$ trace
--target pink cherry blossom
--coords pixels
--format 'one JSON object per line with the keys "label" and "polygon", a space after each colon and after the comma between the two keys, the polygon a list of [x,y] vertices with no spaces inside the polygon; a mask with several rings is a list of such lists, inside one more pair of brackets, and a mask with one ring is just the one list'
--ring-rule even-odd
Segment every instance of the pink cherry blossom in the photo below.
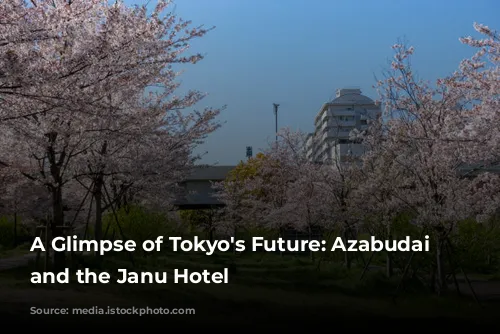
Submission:
{"label": "pink cherry blossom", "polygon": [[86,212],[92,213],[97,239],[101,238],[102,213],[116,208],[125,197],[134,196],[134,200],[144,204],[167,207],[174,195],[175,186],[189,171],[196,159],[192,154],[194,147],[220,126],[216,120],[219,110],[208,108],[197,113],[188,109],[205,97],[201,92],[191,91],[182,96],[174,95],[179,85],[177,81],[179,65],[198,62],[203,57],[198,54],[187,54],[190,40],[205,35],[208,29],[192,28],[189,21],[184,21],[168,11],[169,1],[159,1],[150,15],[145,6],[134,8],[119,2],[89,0],[69,2],[61,0],[34,0],[29,4],[23,1],[14,0],[0,3],[0,16],[2,20],[0,31],[0,162],[34,184],[45,188],[50,198],[52,236],[60,235],[61,231],[58,227],[66,223],[85,221]]}

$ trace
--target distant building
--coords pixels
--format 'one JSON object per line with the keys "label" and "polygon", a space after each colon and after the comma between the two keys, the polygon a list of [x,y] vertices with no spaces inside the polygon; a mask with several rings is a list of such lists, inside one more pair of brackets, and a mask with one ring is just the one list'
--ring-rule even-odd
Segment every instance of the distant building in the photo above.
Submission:
{"label": "distant building", "polygon": [[361,89],[349,89],[345,88],[336,90],[336,97],[330,102],[323,104],[315,119],[315,129],[314,133],[309,134],[307,140],[307,157],[312,161],[323,163],[338,161],[344,161],[346,157],[357,157],[364,153],[365,149],[361,143],[350,140],[350,134],[352,130],[357,129],[362,131],[367,128],[369,120],[374,119],[381,116],[381,107],[371,99],[361,94]]}
{"label": "distant building", "polygon": [[236,166],[196,166],[190,175],[180,183],[182,190],[174,204],[179,209],[204,209],[224,206],[215,196],[215,191],[212,187],[213,182],[222,182]]}

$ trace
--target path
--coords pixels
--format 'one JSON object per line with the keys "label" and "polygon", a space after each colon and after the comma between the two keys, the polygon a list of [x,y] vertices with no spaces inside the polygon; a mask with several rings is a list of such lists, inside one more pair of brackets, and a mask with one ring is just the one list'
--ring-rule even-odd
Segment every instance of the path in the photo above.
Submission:
{"label": "path", "polygon": [[[485,279],[471,279],[471,284],[479,300],[484,301],[500,301],[500,281],[489,281]],[[32,261],[36,259],[36,254],[31,253],[29,254],[15,256],[7,258],[0,258],[0,271],[8,270],[26,266]],[[472,296],[472,292],[468,285],[463,277],[457,277],[461,294]],[[450,283],[450,289],[455,289],[454,285]],[[91,252],[87,252],[87,256]]]}
{"label": "path", "polygon": [[[481,301],[500,301],[500,281],[496,280],[495,281],[479,278],[473,277],[469,277],[473,290],[477,297]],[[460,291],[462,295],[473,297],[473,292],[472,292],[463,275],[457,275],[457,279]],[[385,270],[385,267],[381,266],[371,265],[367,268],[371,271]],[[451,291],[456,291],[456,287],[453,283],[449,283],[449,287]]]}
{"label": "path", "polygon": [[[476,295],[480,301],[500,301],[500,281],[491,281],[484,279],[470,279],[472,287]],[[473,297],[473,294],[470,288],[465,279],[458,279],[458,283],[461,294]],[[455,285],[451,283],[450,290],[456,290]]]}
{"label": "path", "polygon": [[0,271],[8,270],[26,266],[30,263],[29,262],[36,259],[36,254],[32,253],[28,254],[22,255],[20,255],[7,258],[0,258]]}
{"label": "path", "polygon": [[[29,253],[27,254],[14,256],[6,258],[0,258],[0,271],[3,271],[17,268],[27,266],[30,262],[31,261],[35,261],[37,256],[36,253]],[[92,253],[90,252],[84,252],[83,256],[84,255],[88,255]],[[40,259],[44,262],[44,255],[42,254]]]}

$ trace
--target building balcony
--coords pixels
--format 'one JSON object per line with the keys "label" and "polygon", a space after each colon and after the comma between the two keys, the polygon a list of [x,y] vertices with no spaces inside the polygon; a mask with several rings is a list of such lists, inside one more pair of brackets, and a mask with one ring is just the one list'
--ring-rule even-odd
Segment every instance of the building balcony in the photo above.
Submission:
{"label": "building balcony", "polygon": [[335,123],[335,125],[340,126],[351,127],[355,127],[356,125],[356,121],[354,120],[336,120]]}
{"label": "building balcony", "polygon": [[332,151],[334,156],[338,157],[351,156],[358,157],[364,154],[366,150],[365,146],[361,144],[356,144],[350,143],[348,144],[338,144],[333,147]]}
{"label": "building balcony", "polygon": [[326,131],[325,131],[321,138],[322,141],[324,141],[328,138],[336,139],[337,138],[349,138],[352,129],[343,130],[338,128],[333,128]]}
{"label": "building balcony", "polygon": [[327,109],[323,111],[320,118],[321,122],[322,122],[330,116],[329,114],[329,110]]}
{"label": "building balcony", "polygon": [[356,121],[352,120],[354,121],[338,121],[330,123],[323,124],[323,125],[320,129],[320,133],[324,133],[326,131],[331,131],[335,133],[345,131],[349,132],[356,127]]}
{"label": "building balcony", "polygon": [[324,132],[329,126],[328,122],[323,122],[325,123],[322,123],[318,130],[321,132]]}
{"label": "building balcony", "polygon": [[332,116],[354,116],[358,113],[354,110],[344,109],[337,109],[332,111]]}

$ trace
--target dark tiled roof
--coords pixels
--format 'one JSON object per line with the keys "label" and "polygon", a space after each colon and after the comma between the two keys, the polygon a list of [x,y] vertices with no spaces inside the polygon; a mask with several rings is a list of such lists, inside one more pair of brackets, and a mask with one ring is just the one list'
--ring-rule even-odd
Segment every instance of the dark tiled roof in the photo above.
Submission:
{"label": "dark tiled roof", "polygon": [[205,180],[217,181],[217,180],[221,181],[225,179],[230,171],[234,169],[237,166],[196,166],[191,175],[186,178],[186,181]]}

